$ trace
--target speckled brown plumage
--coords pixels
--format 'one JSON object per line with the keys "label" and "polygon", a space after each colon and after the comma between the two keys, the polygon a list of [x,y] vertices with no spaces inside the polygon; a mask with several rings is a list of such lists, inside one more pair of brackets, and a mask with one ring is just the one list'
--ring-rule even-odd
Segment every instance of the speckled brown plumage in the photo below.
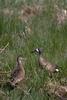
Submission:
{"label": "speckled brown plumage", "polygon": [[18,56],[20,57],[17,57],[17,64],[13,71],[12,71],[10,80],[10,84],[13,86],[14,86],[24,79],[25,77],[25,72],[24,67],[22,63],[22,57]]}

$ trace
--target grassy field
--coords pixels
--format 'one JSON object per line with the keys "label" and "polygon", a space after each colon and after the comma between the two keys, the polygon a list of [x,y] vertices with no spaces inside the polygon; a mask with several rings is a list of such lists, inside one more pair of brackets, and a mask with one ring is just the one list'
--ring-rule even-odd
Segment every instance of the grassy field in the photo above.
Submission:
{"label": "grassy field", "polygon": [[[52,95],[48,95],[48,94],[45,89],[44,85],[49,82],[49,80],[57,81],[60,82],[60,81],[64,82],[64,79],[67,78],[67,19],[65,22],[61,22],[61,24],[58,24],[57,17],[56,15],[58,10],[57,11],[56,5],[58,6],[60,10],[63,9],[67,9],[67,0],[0,0],[0,48],[4,48],[8,43],[8,45],[4,51],[2,53],[0,50],[0,70],[6,71],[7,72],[11,71],[14,67],[16,63],[16,58],[18,55],[22,55],[22,57],[26,58],[25,66],[24,66],[26,73],[26,77],[25,81],[20,84],[21,89],[17,89],[17,88],[11,91],[10,92],[7,86],[4,87],[4,84],[9,80],[10,74],[10,73],[6,75],[0,73],[0,100],[59,100],[56,96]],[[32,50],[37,47],[41,47],[44,49],[43,56],[47,58],[50,61],[59,65],[59,67],[60,73],[55,74],[51,79],[48,74],[45,70],[39,68],[37,61],[37,57],[36,55],[31,53]],[[28,9],[29,6],[31,10],[31,12],[29,12],[25,11],[25,9]],[[29,94],[27,93],[23,93],[23,91],[27,91],[28,92],[30,89],[30,93]],[[24,16],[23,14],[23,9],[25,12],[24,11]],[[39,6],[39,10],[38,8]]]}

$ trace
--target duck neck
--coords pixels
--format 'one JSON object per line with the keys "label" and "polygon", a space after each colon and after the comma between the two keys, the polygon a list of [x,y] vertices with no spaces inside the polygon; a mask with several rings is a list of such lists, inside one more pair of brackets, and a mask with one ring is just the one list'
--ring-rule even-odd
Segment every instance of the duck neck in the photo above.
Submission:
{"label": "duck neck", "polygon": [[42,56],[42,54],[38,54],[38,58],[39,60]]}
{"label": "duck neck", "polygon": [[17,63],[19,67],[20,68],[24,67],[23,66],[21,61],[18,61]]}
{"label": "duck neck", "polygon": [[18,68],[19,70],[20,68],[25,75],[25,71],[23,65],[21,61],[19,61],[17,62],[19,67]]}
{"label": "duck neck", "polygon": [[39,57],[43,55],[41,54],[40,52],[38,55]]}

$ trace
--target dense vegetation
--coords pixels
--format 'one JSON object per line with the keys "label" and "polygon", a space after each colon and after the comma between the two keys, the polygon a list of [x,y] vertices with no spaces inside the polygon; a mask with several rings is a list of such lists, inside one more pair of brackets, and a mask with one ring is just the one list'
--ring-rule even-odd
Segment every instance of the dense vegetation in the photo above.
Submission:
{"label": "dense vegetation", "polygon": [[[22,85],[20,84],[21,89],[17,89],[17,88],[11,91],[10,92],[7,86],[4,87],[4,84],[9,80],[10,74],[11,73],[9,73],[5,75],[0,73],[0,96],[0,100],[57,100],[57,98],[56,97],[52,95],[48,95],[48,94],[45,90],[44,85],[50,81],[48,80],[59,81],[57,82],[63,81],[64,83],[64,80],[67,76],[67,34],[67,22],[62,22],[59,24],[58,25],[57,17],[56,15],[58,10],[57,10],[55,6],[57,5],[61,11],[61,9],[67,9],[67,0],[0,0],[0,48],[4,48],[8,43],[8,45],[4,51],[2,52],[0,52],[0,70],[2,70],[1,72],[7,71],[5,72],[7,72],[11,71],[14,67],[16,63],[16,58],[18,55],[22,55],[23,58],[26,58],[25,65],[24,67],[26,72],[26,78]],[[37,47],[41,47],[44,49],[43,56],[47,58],[50,61],[59,65],[60,73],[55,74],[52,78],[50,78],[47,72],[39,67],[37,61],[37,57],[36,55],[31,53],[32,50]],[[28,6],[30,6],[31,12],[24,12],[25,13],[23,17],[22,13],[23,14],[23,9],[28,8]],[[30,88],[30,92],[29,94],[23,93],[23,91],[27,91],[27,93]],[[39,11],[38,9],[37,7],[39,7]],[[34,11],[33,9],[34,7]]]}

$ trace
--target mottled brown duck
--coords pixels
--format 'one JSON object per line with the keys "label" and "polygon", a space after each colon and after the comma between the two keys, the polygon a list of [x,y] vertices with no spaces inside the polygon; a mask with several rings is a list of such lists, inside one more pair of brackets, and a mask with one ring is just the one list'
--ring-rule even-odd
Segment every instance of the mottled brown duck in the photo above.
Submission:
{"label": "mottled brown duck", "polygon": [[17,84],[25,78],[25,72],[24,68],[23,63],[22,64],[23,58],[20,56],[17,57],[17,62],[16,66],[12,71],[10,80],[10,84],[13,86],[17,86],[15,85]]}

